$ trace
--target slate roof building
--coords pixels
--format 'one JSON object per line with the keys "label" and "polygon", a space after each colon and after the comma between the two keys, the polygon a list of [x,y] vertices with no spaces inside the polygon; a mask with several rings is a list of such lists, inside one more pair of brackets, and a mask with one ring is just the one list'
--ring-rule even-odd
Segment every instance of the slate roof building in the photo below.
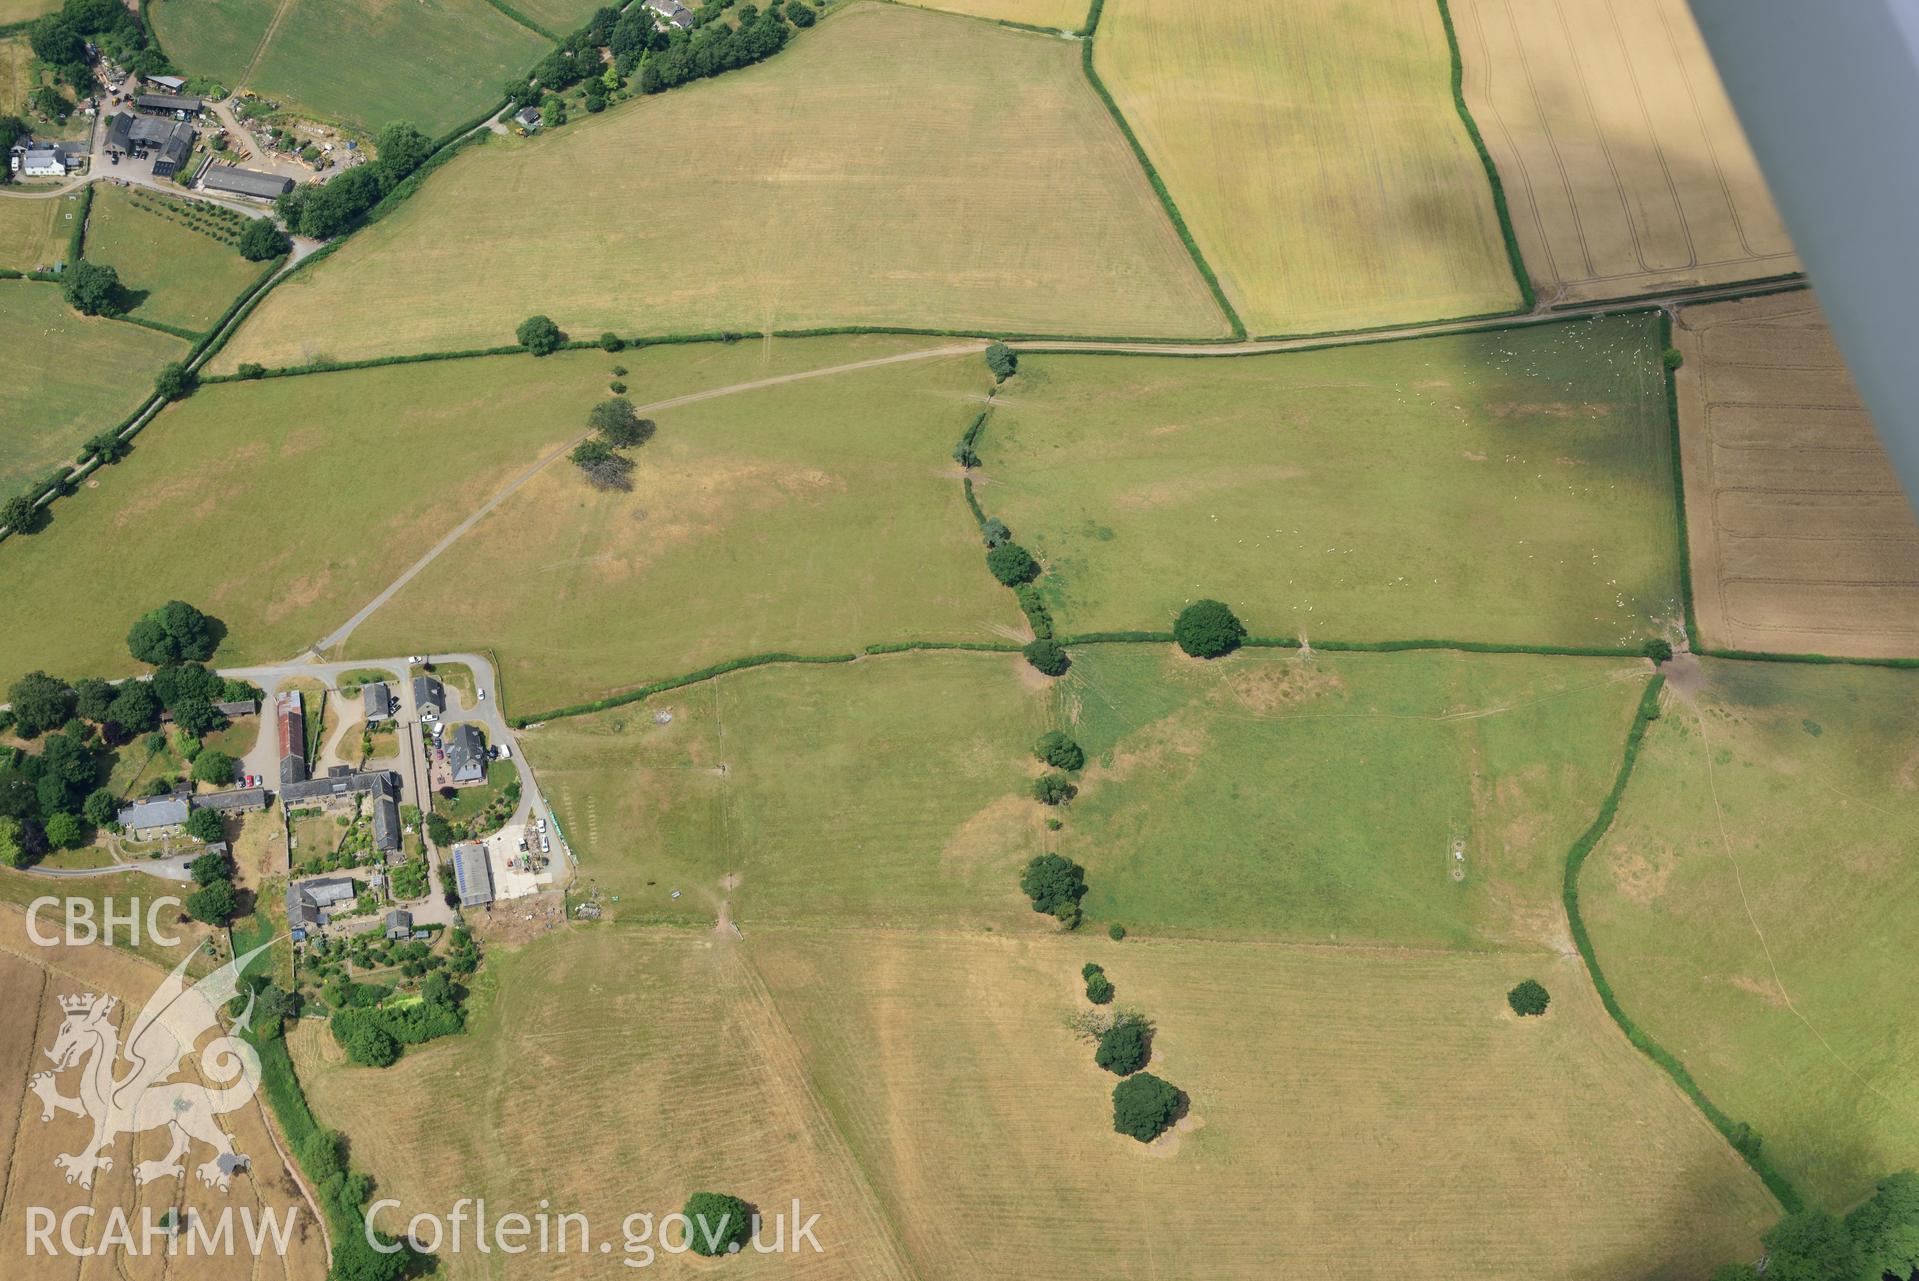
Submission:
{"label": "slate roof building", "polygon": [[386,770],[354,771],[345,766],[334,766],[325,775],[281,786],[282,802],[290,803],[341,798],[360,793],[371,793],[377,798],[383,795],[398,797],[400,780],[396,773]]}
{"label": "slate roof building", "polygon": [[445,751],[453,783],[469,783],[483,781],[486,776],[486,746],[484,737],[473,723],[462,723],[452,728],[448,735]]}
{"label": "slate roof building", "polygon": [[272,200],[292,190],[295,184],[290,177],[223,164],[215,163],[209,165],[201,178],[202,187],[214,191],[266,200]]}
{"label": "slate roof building", "polygon": [[281,751],[280,780],[283,790],[307,780],[310,774],[306,753],[306,740],[301,696],[294,690],[279,694],[276,704]]}
{"label": "slate roof building", "polygon": [[209,809],[224,813],[241,813],[263,810],[268,802],[265,788],[235,788],[195,795],[190,800],[191,809]]}
{"label": "slate roof building", "polygon": [[388,853],[401,849],[401,837],[397,800],[383,789],[375,794],[372,817],[372,827],[375,849],[381,852]]}
{"label": "slate roof building", "polygon": [[489,905],[496,897],[487,849],[483,844],[463,844],[455,847],[453,853],[455,879],[461,907],[476,907]]}
{"label": "slate roof building", "polygon": [[184,826],[192,809],[186,795],[176,794],[138,800],[120,810],[117,819],[121,826],[129,833],[137,836],[143,833]]}
{"label": "slate roof building", "polygon": [[360,891],[360,882],[348,877],[326,877],[322,876],[289,883],[285,898],[287,917],[293,941],[305,940],[308,933],[328,924],[334,909],[357,902]]}
{"label": "slate roof building", "polygon": [[182,112],[189,116],[198,116],[202,110],[205,102],[199,97],[173,94],[143,93],[136,96],[135,105],[140,111],[154,113],[169,113]]}
{"label": "slate roof building", "polygon": [[362,688],[365,716],[365,720],[369,723],[390,719],[395,714],[394,702],[391,689],[385,682],[371,682]]}
{"label": "slate roof building", "polygon": [[153,174],[160,177],[171,176],[186,160],[191,150],[194,136],[192,128],[184,123],[120,112],[109,122],[105,147],[109,152],[123,155],[139,149],[153,154]]}
{"label": "slate roof building", "polygon": [[408,911],[396,908],[388,912],[386,918],[385,937],[390,940],[408,938],[412,930],[412,917]]}
{"label": "slate roof building", "polygon": [[538,129],[542,122],[542,116],[540,110],[532,105],[523,108],[514,116],[514,120],[529,132]]}
{"label": "slate roof building", "polygon": [[413,696],[417,711],[423,716],[430,712],[434,716],[443,716],[445,711],[445,692],[442,683],[435,677],[423,674],[413,678]]}

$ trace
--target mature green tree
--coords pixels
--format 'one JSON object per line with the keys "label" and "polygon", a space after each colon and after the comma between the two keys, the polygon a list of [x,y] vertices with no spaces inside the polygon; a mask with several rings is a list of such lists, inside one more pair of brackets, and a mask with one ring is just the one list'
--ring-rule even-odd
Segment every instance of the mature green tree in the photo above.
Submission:
{"label": "mature green tree", "polygon": [[988,567],[998,581],[1009,587],[1030,581],[1038,575],[1040,567],[1028,551],[1017,543],[1006,542],[989,550],[986,557]]}
{"label": "mature green tree", "polygon": [[1061,770],[1074,771],[1081,769],[1084,764],[1084,753],[1079,744],[1063,731],[1053,730],[1042,735],[1035,744],[1034,753],[1037,758],[1047,764]]}
{"label": "mature green tree", "polygon": [[62,290],[67,302],[76,310],[86,315],[101,316],[117,316],[125,309],[124,292],[114,267],[82,260],[68,265],[61,277]]}
{"label": "mature green tree", "polygon": [[1028,643],[1023,647],[1022,652],[1030,665],[1043,674],[1050,676],[1062,676],[1071,664],[1064,649],[1052,639],[1041,638]]}
{"label": "mature green tree", "polygon": [[752,1231],[752,1211],[744,1201],[730,1194],[702,1191],[691,1195],[682,1210],[689,1224],[689,1244],[694,1253],[707,1257],[716,1257],[735,1252],[746,1244]]}
{"label": "mature green tree", "polygon": [[193,760],[192,777],[196,780],[220,786],[231,784],[236,776],[236,763],[230,755],[217,750],[204,750]]}
{"label": "mature green tree", "polygon": [[60,849],[76,849],[87,843],[89,835],[86,825],[81,817],[71,812],[62,811],[51,815],[45,820],[44,829],[49,846]]}
{"label": "mature green tree", "polygon": [[64,724],[73,714],[75,700],[73,692],[64,681],[36,670],[16,681],[9,691],[9,699],[15,720],[15,731],[20,737],[30,739]]}
{"label": "mature green tree", "polygon": [[189,835],[203,842],[213,842],[223,840],[225,836],[224,825],[218,812],[211,809],[198,808],[192,810],[186,824],[186,830]]}
{"label": "mature green tree", "polygon": [[86,440],[82,449],[82,456],[91,456],[97,459],[104,465],[110,465],[122,460],[131,450],[131,442],[120,437],[116,432],[110,430],[98,433]]}
{"label": "mature green tree", "polygon": [[1761,1281],[1762,1275],[1751,1263],[1729,1263],[1722,1265],[1711,1274],[1709,1281]]}
{"label": "mature green tree", "polygon": [[1545,1013],[1550,1003],[1550,996],[1546,989],[1535,980],[1529,978],[1514,987],[1507,995],[1508,1004],[1516,1014],[1523,1016],[1537,1016]]}
{"label": "mature green tree", "polygon": [[1062,771],[1048,771],[1032,781],[1031,789],[1033,798],[1048,806],[1057,806],[1071,799],[1077,790],[1068,776]]}
{"label": "mature green tree", "polygon": [[609,444],[616,447],[628,447],[640,445],[650,438],[656,427],[652,421],[638,417],[630,400],[623,396],[613,396],[597,404],[589,414],[589,425]]}
{"label": "mature green tree", "polygon": [[1113,985],[1105,974],[1102,967],[1089,963],[1082,972],[1086,996],[1092,1003],[1101,1005],[1109,1003],[1113,1000],[1115,993]]}
{"label": "mature green tree", "polygon": [[369,1011],[352,1010],[336,1013],[331,1020],[331,1028],[335,1037],[352,1061],[367,1066],[384,1067],[396,1062],[400,1055],[400,1044],[379,1024]]}
{"label": "mature green tree", "polygon": [[989,517],[981,525],[981,536],[988,549],[997,547],[1008,542],[1011,537],[1010,530],[999,517]]}
{"label": "mature green tree", "polygon": [[0,863],[16,869],[29,866],[37,859],[39,851],[37,833],[24,818],[11,816],[0,816]]}
{"label": "mature green tree", "polygon": [[234,917],[238,907],[237,897],[231,880],[219,879],[202,886],[187,897],[185,904],[186,912],[194,919],[213,926],[224,926]]}
{"label": "mature green tree", "polygon": [[1017,370],[1017,358],[1014,352],[1002,342],[995,341],[987,346],[984,354],[987,365],[997,381],[1002,382]]}
{"label": "mature green tree", "polygon": [[203,735],[222,727],[226,722],[226,717],[207,698],[195,695],[181,698],[170,708],[176,724],[182,729],[194,735]]}
{"label": "mature green tree", "polygon": [[1178,1114],[1180,1092],[1167,1081],[1147,1072],[1137,1072],[1118,1083],[1113,1092],[1114,1130],[1142,1142],[1150,1142],[1171,1125]]}
{"label": "mature green tree", "polygon": [[238,248],[242,256],[250,261],[265,261],[287,253],[291,246],[290,239],[268,218],[263,217],[250,220],[240,235]]}
{"label": "mature green tree", "polygon": [[536,356],[545,356],[557,350],[565,340],[565,336],[554,321],[543,315],[534,315],[521,323],[516,332],[517,341]]}
{"label": "mature green tree", "polygon": [[1828,1212],[1821,1210],[1805,1210],[1786,1216],[1761,1238],[1769,1255],[1765,1275],[1769,1281],[1857,1281],[1862,1271],[1862,1253],[1842,1222]]}
{"label": "mature green tree", "polygon": [[1864,1258],[1860,1276],[1875,1278],[1883,1276],[1910,1277],[1919,1272],[1919,1175],[1908,1169],[1890,1175],[1878,1182],[1874,1195],[1847,1215],[1844,1226]]}
{"label": "mature green tree", "polygon": [[88,793],[83,802],[82,812],[88,821],[99,827],[104,827],[109,823],[115,821],[118,810],[118,800],[109,788],[101,786]]}
{"label": "mature green tree", "polygon": [[127,642],[130,653],[138,660],[157,667],[186,662],[204,662],[212,658],[226,631],[223,623],[186,602],[171,600],[138,618],[128,633]]}
{"label": "mature green tree", "polygon": [[151,730],[157,723],[161,708],[159,699],[149,683],[140,681],[127,681],[118,686],[116,694],[108,710],[108,720],[131,734]]}
{"label": "mature green tree", "polygon": [[1202,658],[1216,658],[1237,649],[1246,636],[1246,630],[1227,605],[1216,600],[1203,599],[1194,602],[1181,611],[1174,623],[1174,636],[1181,649],[1189,655]]}
{"label": "mature green tree", "polygon": [[230,880],[232,875],[232,866],[227,854],[218,852],[209,852],[191,861],[188,865],[188,872],[197,886],[206,886],[218,880]]}
{"label": "mature green tree", "polygon": [[1117,1075],[1127,1076],[1143,1068],[1149,1057],[1149,1029],[1144,1019],[1134,1015],[1123,1015],[1101,1034],[1097,1045],[1095,1060],[1097,1065]]}
{"label": "mature green tree", "polygon": [[383,195],[381,182],[375,166],[362,165],[345,171],[322,186],[298,188],[296,192],[306,193],[298,204],[298,229],[301,234],[316,239],[329,239],[351,229]]}
{"label": "mature green tree", "polygon": [[432,140],[409,123],[402,121],[389,124],[375,136],[376,155],[375,168],[384,187],[389,191],[418,168],[433,152]]}
{"label": "mature green tree", "polygon": [[198,376],[181,362],[172,362],[163,367],[155,382],[155,393],[168,402],[184,399],[191,395],[198,385]]}
{"label": "mature green tree", "polygon": [[1646,639],[1642,648],[1645,655],[1656,663],[1665,663],[1672,660],[1674,652],[1671,643],[1660,636]]}
{"label": "mature green tree", "polygon": [[20,493],[11,496],[0,504],[0,525],[17,534],[30,534],[38,528],[40,516],[39,508],[28,494]]}
{"label": "mature green tree", "polygon": [[1076,905],[1085,892],[1084,868],[1056,853],[1047,853],[1033,858],[1022,873],[1019,888],[1031,899],[1034,911],[1057,915],[1067,907]]}
{"label": "mature green tree", "polygon": [[633,486],[631,475],[635,465],[631,459],[620,453],[600,437],[592,436],[584,440],[570,452],[569,457],[592,487],[604,491],[629,492]]}
{"label": "mature green tree", "polygon": [[795,27],[803,29],[811,27],[817,19],[817,11],[802,0],[788,0],[785,9],[786,16]]}
{"label": "mature green tree", "polygon": [[107,721],[112,702],[117,692],[114,685],[98,678],[87,677],[73,683],[75,714],[97,724]]}

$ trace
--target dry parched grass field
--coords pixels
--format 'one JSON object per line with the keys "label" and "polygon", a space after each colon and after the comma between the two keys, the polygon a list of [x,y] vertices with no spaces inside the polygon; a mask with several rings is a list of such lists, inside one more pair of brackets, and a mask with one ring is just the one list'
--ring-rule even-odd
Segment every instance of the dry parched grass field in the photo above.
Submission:
{"label": "dry parched grass field", "polygon": [[1839,1212],[1865,1197],[1881,1173],[1919,1164],[1919,1021],[1915,1021],[1908,959],[1919,945],[1911,904],[1919,889],[1919,674],[1854,667],[1706,661],[1651,729],[1615,823],[1584,867],[1580,899],[1599,959],[1626,1012],[1684,1064],[1715,1104],[1759,1133],[1767,1155],[1814,1203]]}
{"label": "dry parched grass field", "polygon": [[1088,5],[1076,0],[910,0],[918,7],[947,11],[992,20],[1008,21],[1072,32],[1081,29],[1088,16]]}
{"label": "dry parched grass field", "polygon": [[1224,0],[1196,5],[1177,0],[1107,0],[1095,40],[1095,67],[1143,145],[1246,327],[1255,334],[1312,333],[1515,310],[1521,302],[1483,166],[1451,100],[1447,43],[1433,0],[1385,0],[1359,6],[1339,0]]}
{"label": "dry parched grass field", "polygon": [[1632,646],[1680,614],[1670,432],[1653,318],[1630,316],[1518,330],[1226,360],[1064,355],[1026,356],[980,438],[979,501],[1047,566],[1041,583],[1062,633],[1166,629],[1187,601],[1208,596],[1227,600],[1256,635],[1352,640],[1440,638],[1494,642]]}
{"label": "dry parched grass field", "polygon": [[[1021,622],[1013,598],[986,573],[977,526],[965,504],[950,449],[982,407],[991,380],[978,354],[963,354],[885,366],[735,395],[663,412],[653,441],[635,450],[632,493],[595,492],[571,465],[553,466],[483,521],[368,621],[351,641],[351,651],[369,655],[498,647],[516,712],[532,714],[750,654],[844,652],[870,644],[928,640],[1001,641]],[[475,591],[481,580],[517,585],[517,590]]]}
{"label": "dry parched grass field", "polygon": [[1919,527],[1811,291],[1683,309],[1673,339],[1686,358],[1677,378],[1696,609],[1702,637],[1710,646],[1883,658],[1919,655]]}
{"label": "dry parched grass field", "polygon": [[570,333],[672,333],[856,325],[1140,336],[1218,336],[1227,326],[1119,131],[1083,77],[1075,44],[954,16],[860,3],[830,17],[767,63],[610,110],[525,141],[497,138],[448,164],[414,197],[322,264],[273,291],[216,364],[290,365],[323,355],[342,358],[502,344],[529,313],[546,312]]}
{"label": "dry parched grass field", "polygon": [[[124,1034],[165,971],[108,946],[42,949],[26,937],[24,912],[0,906],[0,1005],[9,1016],[0,1028],[0,1252],[6,1256],[8,1281],[47,1281],[110,1276],[146,1279],[185,1276],[212,1281],[320,1281],[327,1274],[327,1257],[316,1219],[278,1155],[268,1131],[264,1102],[257,1098],[219,1119],[239,1152],[251,1158],[251,1169],[236,1176],[229,1193],[203,1187],[191,1170],[209,1151],[197,1142],[184,1159],[190,1168],[184,1177],[137,1184],[132,1176],[136,1162],[163,1158],[170,1144],[164,1130],[118,1138],[111,1152],[114,1167],[98,1176],[91,1191],[67,1182],[54,1156],[82,1150],[91,1128],[87,1121],[64,1114],[43,1123],[39,1100],[25,1090],[30,1074],[42,1069],[63,1015],[58,998],[88,991],[118,998],[114,1019]],[[289,1249],[193,1255],[134,1254],[105,1241],[111,1213],[119,1209],[137,1234],[146,1214],[157,1220],[170,1209],[187,1216],[215,1216],[232,1206],[237,1238],[245,1213],[283,1215],[289,1205],[298,1209]],[[74,1236],[100,1252],[90,1260],[28,1252],[28,1207],[44,1207],[59,1217],[76,1208],[91,1207],[93,1217],[75,1220]],[[57,1082],[63,1093],[73,1094],[78,1076],[70,1071]],[[188,1060],[182,1079],[191,1079],[197,1056]]]}
{"label": "dry parched grass field", "polygon": [[[606,395],[613,364],[627,366],[630,397],[639,404],[801,370],[827,367],[926,345],[926,340],[857,337],[756,343],[679,345],[611,354],[594,351],[428,363],[293,378],[211,385],[162,413],[140,436],[129,459],[96,475],[98,485],[53,506],[49,525],[30,539],[10,541],[0,559],[0,592],[65,602],[59,611],[0,613],[0,688],[35,668],[68,674],[127,675],[136,670],[123,640],[134,615],[172,597],[193,601],[229,624],[221,664],[285,659],[331,633],[480,505],[556,448],[584,433],[588,409]],[[120,332],[185,348],[181,341],[119,322],[93,321]],[[0,286],[41,291],[68,317],[56,287]],[[164,521],[167,538],[142,536]]]}
{"label": "dry parched grass field", "polygon": [[1452,0],[1468,104],[1499,170],[1524,259],[1544,302],[1571,302],[1781,275],[1800,266],[1692,17],[1681,0]]}
{"label": "dry parched grass field", "polygon": [[65,260],[72,215],[77,209],[77,198],[62,197],[54,199],[0,198],[0,266],[22,271],[51,267]]}
{"label": "dry parched grass field", "polygon": [[[1442,955],[1201,943],[767,929],[736,942],[684,931],[602,927],[545,939],[516,954],[495,953],[487,997],[470,1033],[413,1053],[379,1076],[332,1061],[324,1034],[303,1030],[294,1045],[321,1121],[352,1127],[355,1155],[409,1211],[483,1194],[495,1213],[539,1201],[585,1212],[602,1234],[626,1212],[677,1208],[690,1189],[721,1184],[769,1212],[799,1199],[818,1213],[823,1254],[728,1260],[729,1273],[847,1278],[1134,1277],[1403,1276],[1407,1242],[1418,1241],[1424,1274],[1446,1278],[1694,1278],[1718,1259],[1750,1256],[1774,1209],[1758,1183],[1674,1088],[1615,1032],[1570,957]],[[1189,1092],[1192,1108],[1177,1132],[1147,1149],[1110,1131],[1111,1082],[1068,1029],[1084,960],[1104,963],[1123,1002],[1152,1012],[1154,1065]],[[1531,974],[1556,993],[1550,1017],[1520,1022],[1504,1009],[1503,992]],[[508,1276],[512,1261],[468,1251],[440,1256],[449,1278]],[[540,1276],[598,1276],[603,1258],[547,1256]],[[472,1100],[470,1124],[446,1124],[447,1098]]]}

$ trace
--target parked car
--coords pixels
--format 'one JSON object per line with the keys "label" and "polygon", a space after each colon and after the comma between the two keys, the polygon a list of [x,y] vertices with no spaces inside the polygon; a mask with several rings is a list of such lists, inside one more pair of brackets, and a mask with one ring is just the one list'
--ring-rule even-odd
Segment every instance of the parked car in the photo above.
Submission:
{"label": "parked car", "polygon": [[478,701],[486,701],[487,697],[487,692],[484,688],[477,691],[477,697]]}

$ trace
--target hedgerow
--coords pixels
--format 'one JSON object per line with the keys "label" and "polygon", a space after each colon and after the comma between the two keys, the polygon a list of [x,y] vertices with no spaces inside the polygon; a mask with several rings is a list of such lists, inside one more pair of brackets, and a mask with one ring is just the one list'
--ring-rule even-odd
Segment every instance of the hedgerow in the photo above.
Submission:
{"label": "hedgerow", "polygon": [[[1676,382],[1676,367],[1666,362],[1662,371],[1666,408],[1669,420],[1671,478],[1678,542],[1678,554],[1683,624],[1689,647],[1697,652],[1702,644],[1696,621],[1687,507],[1684,485],[1681,430]],[[1672,345],[1672,317],[1662,309],[1659,318],[1659,337],[1662,348],[1670,349]]]}
{"label": "hedgerow", "polygon": [[1449,51],[1451,89],[1457,112],[1478,154],[1488,179],[1510,266],[1521,293],[1523,311],[1530,311],[1536,303],[1536,295],[1517,240],[1501,178],[1487,146],[1466,103],[1463,93],[1463,62],[1448,0],[1437,0]]}
{"label": "hedgerow", "polygon": [[1640,753],[1648,727],[1659,715],[1659,698],[1665,679],[1655,674],[1642,694],[1615,779],[1591,825],[1581,835],[1568,852],[1562,886],[1563,901],[1574,942],[1608,1013],[1635,1047],[1666,1071],[1735,1149],[1790,1214],[1804,1204],[1794,1185],[1767,1159],[1749,1127],[1733,1120],[1710,1101],[1681,1062],[1634,1023],[1624,1011],[1603,972],[1580,911],[1578,880],[1583,864],[1613,822]]}

